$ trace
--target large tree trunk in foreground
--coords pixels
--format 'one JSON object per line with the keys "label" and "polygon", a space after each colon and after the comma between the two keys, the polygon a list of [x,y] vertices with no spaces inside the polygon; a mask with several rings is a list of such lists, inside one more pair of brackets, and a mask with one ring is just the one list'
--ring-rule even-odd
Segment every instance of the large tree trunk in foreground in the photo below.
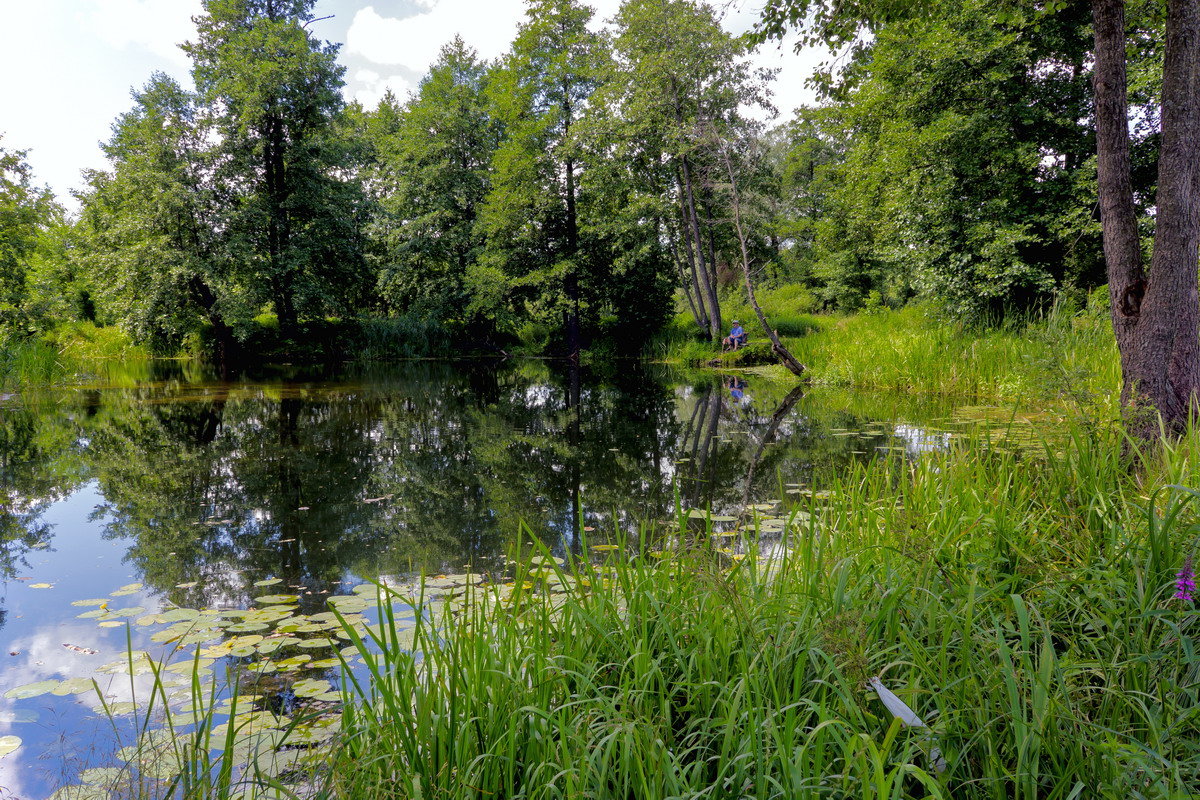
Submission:
{"label": "large tree trunk in foreground", "polygon": [[1122,403],[1132,415],[1134,431],[1147,439],[1157,430],[1153,412],[1158,412],[1169,432],[1179,432],[1196,409],[1200,385],[1200,296],[1197,273],[1200,238],[1200,3],[1195,0],[1169,0],[1162,98],[1162,144],[1156,202],[1154,252],[1148,277],[1142,267],[1130,174],[1124,0],[1093,0],[1098,180],[1104,247],[1112,305],[1112,319],[1120,354],[1123,380]]}

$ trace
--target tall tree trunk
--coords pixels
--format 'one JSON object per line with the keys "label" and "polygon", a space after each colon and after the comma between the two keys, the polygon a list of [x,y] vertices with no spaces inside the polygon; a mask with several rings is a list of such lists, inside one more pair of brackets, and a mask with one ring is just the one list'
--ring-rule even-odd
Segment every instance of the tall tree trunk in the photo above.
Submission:
{"label": "tall tree trunk", "polygon": [[[580,323],[579,314],[580,304],[577,260],[578,250],[578,230],[576,190],[573,159],[568,155],[565,159],[565,191],[567,248],[571,266],[563,284],[568,303],[566,339],[567,337],[567,357],[573,360],[579,359],[580,343]],[[573,111],[570,99],[571,95],[569,82],[565,78],[562,86],[563,98],[562,109],[564,116],[563,142],[569,147]]]}
{"label": "tall tree trunk", "polygon": [[743,227],[740,212],[740,199],[734,170],[728,152],[723,143],[718,140],[718,146],[724,160],[729,180],[735,230],[739,242],[743,273],[747,296],[763,330],[772,343],[772,351],[784,366],[798,377],[802,377],[806,368],[788,349],[779,338],[777,332],[770,326],[757,302],[753,284],[747,239]]}
{"label": "tall tree trunk", "polygon": [[694,247],[701,278],[701,287],[704,291],[709,317],[709,339],[714,342],[720,341],[723,326],[715,278],[715,265],[707,265],[704,253],[704,244],[697,209],[693,177],[689,160],[685,154],[680,160],[683,181],[685,208],[685,216]]}
{"label": "tall tree trunk", "polygon": [[1198,244],[1200,240],[1200,5],[1196,0],[1168,0],[1167,30],[1162,97],[1162,144],[1156,202],[1154,253],[1148,278],[1142,266],[1130,173],[1124,1],[1120,0],[1093,0],[1098,181],[1104,247],[1112,304],[1112,319],[1121,359],[1123,404],[1132,415],[1133,430],[1144,439],[1154,435],[1156,424],[1144,411],[1157,411],[1168,431],[1179,432],[1195,409],[1200,382],[1200,294],[1197,289]]}
{"label": "tall tree trunk", "polygon": [[[707,319],[703,318],[697,304],[697,299],[693,294],[692,286],[688,282],[683,266],[683,260],[679,252],[679,243],[671,234],[668,226],[667,238],[671,245],[672,261],[675,267],[680,286],[684,292],[690,310],[694,319],[702,330],[707,330]],[[692,270],[694,278],[694,265]]]}
{"label": "tall tree trunk", "polygon": [[579,286],[577,266],[578,244],[578,229],[576,211],[574,168],[572,159],[568,158],[566,162],[566,186],[567,242],[571,264],[568,273],[565,278],[564,287],[568,303],[566,339],[567,339],[567,357],[574,360],[579,358],[580,344]]}
{"label": "tall tree trunk", "polygon": [[[700,329],[711,337],[710,324],[711,315],[706,303],[706,296],[701,287],[700,269],[697,264],[697,258],[694,248],[694,241],[691,234],[691,225],[687,210],[686,195],[681,171],[676,169],[676,178],[680,201],[679,205],[681,229],[681,239],[688,262],[692,285],[695,295],[699,313],[694,315]],[[689,292],[689,300],[691,295],[685,283],[685,290]]]}
{"label": "tall tree trunk", "polygon": [[189,289],[195,301],[202,309],[213,329],[216,347],[215,359],[222,379],[228,379],[230,372],[234,342],[233,331],[225,320],[218,305],[216,294],[201,276],[195,275],[190,280]]}
{"label": "tall tree trunk", "polygon": [[267,119],[264,146],[264,171],[268,208],[268,254],[273,282],[273,301],[281,332],[286,339],[295,338],[298,323],[293,294],[293,287],[290,273],[291,267],[286,261],[289,235],[286,205],[287,198],[284,151],[284,134],[282,121],[277,114],[270,114]]}

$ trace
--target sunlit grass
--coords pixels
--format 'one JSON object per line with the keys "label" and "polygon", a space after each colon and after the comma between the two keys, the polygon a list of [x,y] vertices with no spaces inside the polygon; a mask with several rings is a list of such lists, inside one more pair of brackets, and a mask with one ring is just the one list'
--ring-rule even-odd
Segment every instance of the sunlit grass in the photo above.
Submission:
{"label": "sunlit grass", "polygon": [[[1112,428],[1071,423],[1039,446],[1007,447],[1013,435],[1002,426],[913,460],[895,454],[804,485],[780,475],[780,500],[721,520],[721,535],[699,510],[680,509],[676,520],[644,526],[631,537],[612,531],[553,556],[539,545],[517,552],[504,575],[444,577],[399,590],[381,586],[377,625],[351,619],[362,598],[343,598],[342,701],[339,734],[315,743],[296,720],[271,718],[254,705],[242,713],[198,675],[156,696],[183,725],[173,738],[142,729],[138,743],[159,750],[174,741],[166,782],[139,785],[139,796],[224,797],[605,797],[908,798],[1187,797],[1200,780],[1200,701],[1194,604],[1172,599],[1174,576],[1200,535],[1194,488],[1200,475],[1200,431],[1142,457]],[[875,678],[929,726],[910,729],[897,722],[870,686]],[[224,719],[263,722],[268,730],[243,738]],[[181,690],[193,711],[177,709]],[[762,531],[783,528],[782,540]]]}
{"label": "sunlit grass", "polygon": [[[844,317],[813,317],[763,305],[788,348],[808,367],[808,379],[812,384],[964,397],[986,402],[1052,404],[1114,413],[1120,385],[1119,360],[1110,323],[1105,313],[1056,308],[1040,316],[1015,316],[996,324],[967,325],[943,318],[932,310],[917,306]],[[741,365],[737,356],[723,355],[696,335],[690,315],[679,315],[648,349],[652,358],[679,363]],[[742,320],[751,336],[751,347],[762,338],[756,319]]]}

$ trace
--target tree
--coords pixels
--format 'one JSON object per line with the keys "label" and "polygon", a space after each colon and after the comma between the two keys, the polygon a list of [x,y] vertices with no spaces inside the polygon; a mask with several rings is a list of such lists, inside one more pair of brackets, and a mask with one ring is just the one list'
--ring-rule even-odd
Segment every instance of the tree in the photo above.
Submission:
{"label": "tree", "polygon": [[198,39],[184,47],[193,60],[193,76],[200,102],[213,125],[214,155],[212,180],[225,212],[221,225],[223,254],[237,272],[240,287],[251,300],[272,303],[284,335],[294,335],[299,318],[355,308],[366,287],[362,258],[363,203],[348,145],[337,124],[344,105],[341,96],[343,68],[336,63],[337,46],[318,41],[308,30],[315,0],[205,0],[205,13],[197,19]]}
{"label": "tree", "polygon": [[1103,282],[1098,225],[1093,217],[1094,193],[1090,126],[1078,124],[1090,114],[1090,93],[1087,86],[1088,14],[1074,5],[1033,25],[1020,17],[1004,18],[992,5],[977,1],[940,7],[938,13],[895,20],[877,30],[871,42],[830,88],[822,121],[845,145],[829,195],[834,238],[814,271],[823,278],[825,298],[845,308],[855,308],[871,290],[901,302],[914,292],[937,300],[954,315],[971,316],[1042,303],[1064,286],[1092,287]]}
{"label": "tree", "polygon": [[390,308],[482,328],[485,320],[467,318],[472,307],[467,274],[482,252],[484,242],[477,215],[490,189],[490,165],[499,140],[500,127],[490,115],[486,98],[488,68],[458,37],[441,49],[439,57],[409,103],[400,110],[386,97],[375,113],[381,125],[394,118],[393,130],[384,134],[379,143],[381,209],[372,224],[371,233],[383,246],[378,258],[379,286]]}
{"label": "tree", "polygon": [[716,342],[724,331],[718,292],[718,253],[724,246],[720,241],[730,215],[716,205],[715,183],[724,183],[723,169],[710,132],[717,129],[731,133],[746,125],[738,110],[743,105],[765,104],[764,76],[751,71],[744,58],[747,47],[722,29],[711,6],[692,0],[627,0],[617,13],[614,43],[617,58],[611,82],[601,91],[602,101],[612,109],[613,135],[628,154],[646,166],[646,177],[657,182],[657,192],[673,206],[669,226],[680,284],[698,327]]}
{"label": "tree", "polygon": [[580,299],[581,247],[578,202],[580,155],[576,127],[598,82],[603,56],[599,37],[587,28],[594,12],[577,0],[529,0],[525,22],[520,26],[510,53],[503,58],[489,89],[497,117],[505,127],[505,137],[493,160],[493,185],[480,215],[489,240],[488,266],[499,270],[543,319],[561,318],[568,356],[577,358],[580,346]]}
{"label": "tree", "polygon": [[48,190],[34,185],[32,171],[26,160],[26,150],[8,150],[0,145],[0,335],[28,325],[29,321],[24,305],[28,294],[27,284],[31,266],[63,213]]}
{"label": "tree", "polygon": [[[1200,74],[1200,5],[1192,0],[1168,0],[1162,86],[1161,139],[1154,221],[1154,245],[1149,274],[1143,269],[1131,174],[1128,99],[1125,3],[1121,0],[1094,0],[1095,84],[1099,192],[1113,324],[1121,357],[1123,404],[1131,410],[1147,407],[1157,412],[1169,430],[1180,432],[1197,409],[1200,380],[1200,294],[1197,287],[1200,234]],[[1146,437],[1153,428],[1143,419],[1135,427]]]}
{"label": "tree", "polygon": [[220,206],[210,181],[212,159],[207,146],[208,128],[194,96],[168,76],[158,72],[134,98],[134,107],[114,122],[112,138],[102,146],[110,165],[109,170],[86,172],[87,187],[79,196],[82,206],[73,237],[100,323],[120,324],[138,340],[155,342],[165,347],[176,346],[183,337],[211,325],[222,362],[232,344],[234,327],[247,324],[255,309],[237,288],[237,277],[225,257],[220,232]]}
{"label": "tree", "polygon": [[[1159,51],[1159,29],[1153,18],[1163,4],[1137,4],[1138,11],[1148,11],[1130,36],[1125,0],[1092,0],[1093,49],[1080,63],[1092,62],[1099,208],[1113,324],[1121,358],[1124,406],[1138,418],[1133,428],[1147,438],[1157,427],[1140,414],[1144,409],[1160,415],[1168,431],[1180,431],[1195,410],[1200,389],[1200,292],[1197,287],[1200,234],[1200,148],[1200,5],[1192,0],[1166,0],[1162,40],[1160,108],[1144,107],[1136,120],[1130,113],[1130,53]],[[879,32],[883,27],[917,13],[933,20],[948,13],[937,0],[915,4],[878,3],[868,0],[843,3],[830,0],[768,0],[759,29],[760,38],[780,37],[790,26],[803,28],[802,42],[867,49],[869,37],[859,36],[864,31]],[[1158,147],[1157,182],[1151,203],[1138,196],[1130,127],[1145,128],[1148,119]],[[1070,3],[1051,3],[1030,12],[1019,4],[1005,3],[991,8],[993,24],[1015,26],[1020,37],[1047,21],[1076,10]],[[1148,273],[1142,263],[1141,226],[1153,228],[1153,253]],[[1139,203],[1147,210],[1139,215]]]}

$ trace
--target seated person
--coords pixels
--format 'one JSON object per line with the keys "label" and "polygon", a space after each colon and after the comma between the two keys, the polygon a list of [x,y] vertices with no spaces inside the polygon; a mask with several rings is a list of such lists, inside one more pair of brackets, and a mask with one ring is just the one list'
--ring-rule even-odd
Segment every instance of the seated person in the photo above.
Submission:
{"label": "seated person", "polygon": [[724,338],[722,343],[725,350],[734,349],[739,349],[747,344],[748,337],[738,320],[733,320],[731,332],[729,336]]}

